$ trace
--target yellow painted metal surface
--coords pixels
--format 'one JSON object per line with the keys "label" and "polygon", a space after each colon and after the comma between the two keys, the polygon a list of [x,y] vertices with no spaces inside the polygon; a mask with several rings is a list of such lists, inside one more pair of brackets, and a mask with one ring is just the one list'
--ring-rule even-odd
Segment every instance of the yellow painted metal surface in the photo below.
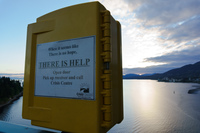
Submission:
{"label": "yellow painted metal surface", "polygon": [[[109,11],[105,9],[105,7],[98,2],[91,2],[72,6],[57,10],[47,14],[38,18],[36,23],[28,24],[27,41],[26,52],[25,69],[24,82],[23,105],[23,112],[22,114],[23,118],[31,120],[33,125],[55,129],[68,132],[91,133],[102,133],[107,131],[117,123],[120,123],[123,119],[123,102],[122,79],[122,65],[121,42],[121,32],[120,23],[114,20]],[[39,44],[41,44],[59,41],[86,37],[95,36],[95,67],[93,68],[95,73],[94,86],[95,84],[94,99],[84,99],[60,97],[56,97],[40,96],[36,95],[35,84],[36,86],[36,71],[37,69],[36,64],[37,48]]]}

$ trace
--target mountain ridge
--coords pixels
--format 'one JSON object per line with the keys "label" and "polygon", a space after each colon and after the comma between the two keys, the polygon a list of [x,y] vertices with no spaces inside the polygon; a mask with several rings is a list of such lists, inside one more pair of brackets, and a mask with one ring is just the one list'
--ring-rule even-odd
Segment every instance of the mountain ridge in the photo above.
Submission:
{"label": "mountain ridge", "polygon": [[162,80],[163,78],[184,80],[189,79],[200,79],[200,61],[198,62],[197,62],[193,64],[188,64],[183,66],[179,68],[172,69],[166,72],[162,73],[153,74],[148,76],[141,75],[137,75],[136,73],[136,75],[131,77],[132,76],[127,77],[125,74],[123,77],[124,79],[154,79],[158,80],[160,79]]}

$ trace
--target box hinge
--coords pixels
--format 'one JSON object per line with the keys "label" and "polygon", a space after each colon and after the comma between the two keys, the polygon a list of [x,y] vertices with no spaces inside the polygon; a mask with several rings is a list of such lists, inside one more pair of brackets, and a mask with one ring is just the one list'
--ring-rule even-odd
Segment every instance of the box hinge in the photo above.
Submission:
{"label": "box hinge", "polygon": [[102,122],[101,126],[107,128],[111,126],[112,121],[112,117],[111,112],[112,112],[111,107],[112,107],[111,98],[112,94],[111,93],[111,75],[110,65],[111,59],[111,43],[110,38],[111,40],[110,20],[110,12],[106,10],[106,11],[101,12],[102,18],[102,24],[100,25],[102,34],[101,43],[103,47],[102,53],[101,54],[102,60],[104,64],[103,73],[101,77],[103,86],[101,93],[102,99],[102,105],[101,109],[102,113]]}
{"label": "box hinge", "polygon": [[109,127],[111,124],[111,105],[104,105],[101,109],[103,112],[103,123],[100,125],[103,127]]}

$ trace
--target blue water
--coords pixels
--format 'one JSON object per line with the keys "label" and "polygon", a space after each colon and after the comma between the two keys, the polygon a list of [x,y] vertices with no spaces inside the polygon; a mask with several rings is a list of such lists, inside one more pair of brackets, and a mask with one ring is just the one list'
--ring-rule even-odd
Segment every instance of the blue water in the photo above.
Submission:
{"label": "blue water", "polygon": [[[124,96],[124,119],[121,123],[116,125],[107,132],[110,133],[152,133],[200,133],[200,91],[196,94],[188,94],[188,90],[197,88],[193,86],[200,86],[199,84],[191,83],[172,83],[158,82],[154,80],[123,80]],[[0,110],[0,120],[6,121],[10,123],[16,123],[22,125],[31,126],[30,121],[28,120],[22,119],[21,115],[22,109],[22,101],[23,97],[22,97],[8,106],[7,106],[2,110]]]}

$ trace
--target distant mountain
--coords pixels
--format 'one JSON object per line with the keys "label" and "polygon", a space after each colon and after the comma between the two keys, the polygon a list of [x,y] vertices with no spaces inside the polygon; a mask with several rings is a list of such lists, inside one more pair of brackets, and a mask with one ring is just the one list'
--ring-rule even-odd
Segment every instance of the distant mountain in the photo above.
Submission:
{"label": "distant mountain", "polygon": [[165,78],[172,79],[172,78],[175,79],[200,79],[200,61],[194,64],[185,65],[185,66],[178,68],[170,70],[164,73],[158,74],[142,75],[132,74],[128,74],[122,77],[125,79],[156,79],[156,80]]}
{"label": "distant mountain", "polygon": [[131,79],[140,77],[140,75],[134,74],[128,74],[126,75],[125,76],[124,74],[123,79]]}
{"label": "distant mountain", "polygon": [[141,75],[135,74],[127,74],[123,76],[123,79],[140,79],[144,77],[154,75],[152,74],[145,74]]}
{"label": "distant mountain", "polygon": [[186,65],[182,67],[170,70],[164,73],[160,74],[157,74],[147,77],[153,79],[158,79],[165,78],[165,77],[177,79],[192,78],[200,78],[200,62],[196,62],[198,63]]}
{"label": "distant mountain", "polygon": [[155,74],[157,73],[152,73],[154,74],[144,74],[140,76],[150,76]]}

